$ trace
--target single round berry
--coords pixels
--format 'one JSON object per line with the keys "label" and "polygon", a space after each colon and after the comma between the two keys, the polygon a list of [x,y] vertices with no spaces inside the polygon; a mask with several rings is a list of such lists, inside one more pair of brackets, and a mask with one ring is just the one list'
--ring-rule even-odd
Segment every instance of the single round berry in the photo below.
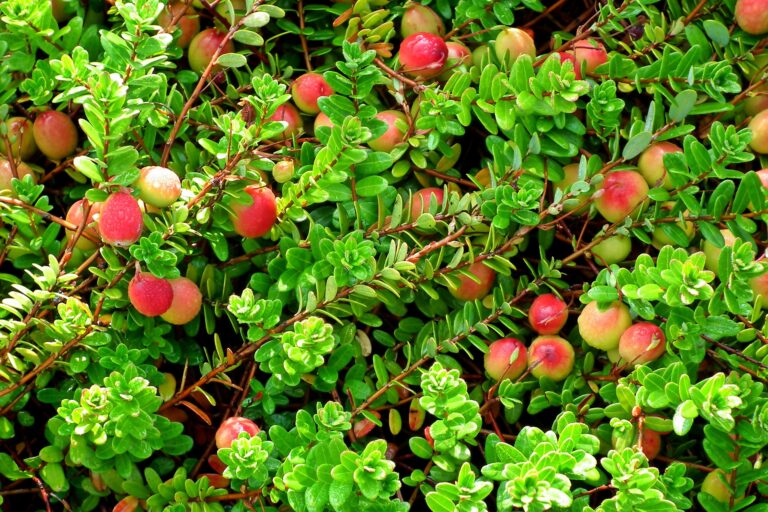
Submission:
{"label": "single round berry", "polygon": [[443,203],[444,195],[443,189],[434,187],[422,189],[413,194],[410,207],[411,221],[415,222],[421,214],[429,212],[428,211],[433,198],[439,210]]}
{"label": "single round berry", "polygon": [[646,427],[643,429],[640,442],[642,451],[648,460],[651,461],[655,459],[659,454],[662,446],[661,435],[660,433]]}
{"label": "single round berry", "polygon": [[497,36],[494,47],[498,59],[503,62],[510,64],[514,63],[520,56],[527,55],[533,58],[536,56],[536,48],[534,40],[529,33],[521,29],[512,27],[509,27],[502,30]]}
{"label": "single round berry", "polygon": [[735,8],[735,19],[740,28],[746,32],[753,35],[760,35],[768,33],[768,0],[737,0]]}
{"label": "single round berry", "polygon": [[218,449],[229,448],[234,440],[238,438],[240,433],[245,432],[251,436],[255,436],[260,432],[260,428],[251,420],[243,417],[230,417],[223,422],[215,433],[215,442]]}
{"label": "single round berry", "polygon": [[754,116],[763,111],[768,109],[768,85],[763,85],[753,90],[753,94],[743,100],[744,110],[745,113],[750,116]]}
{"label": "single round berry", "polygon": [[246,0],[231,0],[230,2],[232,9],[231,14],[226,2],[220,1],[216,7],[217,13],[229,21],[234,24],[239,23],[248,11],[247,10]]}
{"label": "single round berry", "polygon": [[114,192],[104,201],[99,212],[98,225],[99,233],[103,241],[108,244],[120,247],[128,246],[136,242],[140,238],[143,228],[143,218],[141,208],[137,200],[128,192]]}
{"label": "single round berry", "polygon": [[198,314],[201,308],[202,302],[202,295],[197,285],[192,281],[185,277],[174,278],[169,280],[173,292],[171,305],[165,312],[161,314],[161,318],[167,322],[176,325],[183,325],[193,320]]}
{"label": "single round berry", "polygon": [[237,202],[232,205],[232,213],[231,218],[234,226],[235,232],[244,237],[249,238],[261,237],[269,232],[277,219],[277,212],[276,199],[272,191],[268,188],[255,185],[251,185],[243,189],[251,199],[250,204],[241,202]]}
{"label": "single round berry", "polygon": [[181,196],[181,181],[177,174],[168,168],[157,166],[148,166],[140,169],[140,176],[133,185],[139,191],[139,197],[147,204],[158,208],[162,208],[168,206],[176,201]]}
{"label": "single round berry", "polygon": [[39,114],[36,118],[33,127],[33,133],[36,145],[43,154],[51,160],[55,161],[59,161],[73,154],[77,148],[78,140],[78,133],[75,125],[69,116],[62,112],[53,110],[49,110]]}
{"label": "single round berry", "polygon": [[598,212],[609,222],[620,222],[640,210],[647,198],[649,190],[647,182],[638,172],[628,170],[624,171],[615,171],[606,175],[600,187],[596,193],[595,205]]}
{"label": "single round berry", "polygon": [[531,369],[531,373],[534,377],[539,378],[546,377],[554,381],[562,381],[570,374],[573,369],[575,362],[575,353],[571,344],[565,339],[561,337],[553,335],[538,336],[531,344],[528,350],[528,365]]}
{"label": "single round berry", "polygon": [[671,189],[673,186],[663,160],[664,155],[671,153],[681,153],[682,149],[675,144],[665,141],[655,143],[648,147],[641,155],[638,161],[638,170],[650,187],[657,187],[662,186],[666,189]]}
{"label": "single round berry", "polygon": [[580,314],[577,321],[580,335],[588,345],[598,349],[608,351],[618,347],[622,336],[632,324],[632,319],[628,308],[621,301],[616,301],[604,308],[600,308],[598,302],[594,301],[586,305]]}
{"label": "single round berry", "polygon": [[704,493],[708,494],[721,503],[729,503],[733,495],[727,476],[722,469],[717,469],[707,474],[702,483],[701,490]]}
{"label": "single round berry", "polygon": [[649,322],[639,322],[626,330],[621,336],[619,343],[619,353],[622,359],[631,365],[638,365],[648,363],[654,361],[660,357],[665,353],[666,345],[666,340],[663,331],[656,325]]}
{"label": "single round berry", "polygon": [[718,272],[719,263],[719,259],[723,249],[725,247],[733,247],[737,238],[730,229],[725,228],[720,230],[720,232],[724,240],[724,246],[719,248],[707,240],[703,240],[702,249],[705,255],[705,267],[709,270],[716,273]]}
{"label": "single round berry", "polygon": [[491,54],[491,49],[488,44],[484,44],[475,48],[472,52],[472,64],[481,68],[484,60],[490,62]]}
{"label": "single round berry", "polygon": [[603,266],[609,266],[613,264],[617,264],[623,261],[628,257],[632,250],[632,243],[630,238],[624,235],[614,235],[604,239],[591,248],[591,252],[596,262]]}
{"label": "single round berry", "polygon": [[439,75],[448,57],[448,47],[440,36],[426,32],[418,32],[405,38],[400,45],[399,60],[403,72],[420,79],[427,79]]}
{"label": "single round berry", "polygon": [[414,2],[407,5],[402,17],[401,24],[401,36],[405,38],[416,33],[425,32],[441,36],[445,33],[445,27],[441,18],[429,7]]}
{"label": "single round berry", "polygon": [[163,375],[163,382],[157,386],[158,394],[164,402],[170,400],[174,395],[176,391],[177,382],[175,376],[171,373],[165,372],[161,375]]}
{"label": "single round berry", "polygon": [[485,354],[484,361],[486,371],[490,377],[498,381],[505,379],[515,380],[524,372],[527,367],[527,351],[525,346],[520,340],[513,338],[503,338],[492,343],[489,347],[489,351]]}
{"label": "single round berry", "polygon": [[577,60],[573,51],[562,51],[557,54],[559,58],[562,65],[564,66],[566,62],[570,62],[573,67],[576,79],[581,81],[582,76],[579,62]]}
{"label": "single round berry", "polygon": [[282,121],[287,124],[286,129],[277,136],[282,140],[290,139],[293,137],[298,137],[303,131],[303,121],[299,112],[291,103],[285,103],[287,104],[280,105],[272,116],[267,121]]}
{"label": "single round berry", "polygon": [[282,160],[275,164],[272,170],[272,175],[274,179],[277,183],[284,183],[289,181],[293,178],[295,165],[293,160]]}
{"label": "single round berry", "polygon": [[324,113],[320,111],[315,118],[313,125],[313,128],[316,134],[319,127],[325,127],[332,128],[333,124],[329,117]]}
{"label": "single round berry", "polygon": [[376,114],[375,117],[387,124],[387,129],[383,134],[374,139],[368,141],[369,147],[375,151],[390,152],[399,144],[404,142],[406,134],[407,122],[407,118],[403,112],[394,110],[386,110]]}
{"label": "single round berry", "polygon": [[138,272],[129,283],[128,290],[129,300],[136,310],[143,315],[149,317],[155,317],[164,313],[170,308],[173,298],[173,290],[171,285],[168,280],[156,277],[150,273]]}
{"label": "single round berry", "polygon": [[[200,74],[202,74],[208,66],[219,47],[222,45],[227,36],[227,32],[220,32],[213,28],[209,28],[198,33],[191,41],[188,48],[188,58],[190,69]],[[220,55],[235,52],[234,43],[229,39],[224,45]],[[214,66],[213,71],[215,72],[219,70],[219,66]]]}
{"label": "single round berry", "polygon": [[573,51],[579,70],[583,67],[586,74],[590,74],[594,72],[598,66],[602,65],[608,61],[608,56],[603,44],[594,39],[579,40],[573,44]]}
{"label": "single round berry", "polygon": [[460,284],[455,288],[449,288],[450,292],[455,298],[466,301],[471,301],[480,299],[486,296],[492,288],[495,280],[496,272],[481,261],[473,263],[466,269],[474,278],[463,274],[459,276]]}
{"label": "single round berry", "polygon": [[[559,190],[564,194],[572,192],[571,188],[574,183],[587,179],[580,179],[579,172],[579,164],[574,164],[563,165],[563,170],[564,176],[562,180],[554,184],[555,190]],[[582,213],[588,211],[588,201],[592,194],[591,188],[578,194],[571,194],[563,203],[563,211],[570,212]]]}
{"label": "single round berry", "polygon": [[25,176],[32,176],[34,182],[36,179],[36,175],[30,166],[23,162],[19,162],[15,164],[16,176],[14,176],[13,169],[10,162],[8,160],[0,158],[0,190],[12,190],[12,182],[13,178],[24,179]]}
{"label": "single round berry", "polygon": [[[75,243],[75,247],[85,250],[96,248],[96,243],[88,238],[86,235],[95,238],[99,237],[95,219],[99,212],[101,204],[97,203],[90,205],[86,226],[83,230],[81,235]],[[71,205],[66,216],[67,221],[75,225],[80,226],[84,220],[84,208],[83,206],[84,200],[80,199]],[[69,238],[75,236],[75,231],[66,230]]]}
{"label": "single round berry", "polygon": [[531,326],[538,334],[557,334],[563,327],[567,321],[568,317],[568,309],[567,304],[554,294],[548,293],[536,297],[530,306],[528,318]]}
{"label": "single round berry", "polygon": [[768,154],[768,110],[764,110],[753,117],[748,126],[752,133],[752,138],[750,145],[754,152],[761,154]]}
{"label": "single round berry", "polygon": [[472,66],[472,53],[464,44],[453,41],[447,41],[446,45],[448,49],[448,57],[444,67],[444,71],[440,74],[438,78],[443,81],[449,80],[453,74],[455,70],[461,66]]}
{"label": "single round berry", "polygon": [[318,104],[318,98],[332,95],[334,92],[323,76],[318,73],[309,72],[298,77],[293,83],[291,87],[291,93],[293,101],[301,111],[311,114],[318,114],[320,111]]}

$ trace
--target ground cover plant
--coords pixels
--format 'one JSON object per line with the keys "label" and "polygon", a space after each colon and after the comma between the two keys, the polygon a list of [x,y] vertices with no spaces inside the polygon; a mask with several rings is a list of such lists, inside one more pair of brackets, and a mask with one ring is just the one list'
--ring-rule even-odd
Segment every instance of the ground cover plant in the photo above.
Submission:
{"label": "ground cover plant", "polygon": [[577,511],[768,510],[768,324],[768,230],[768,0],[325,0],[6,0],[0,3],[0,506],[1,510],[134,511]]}

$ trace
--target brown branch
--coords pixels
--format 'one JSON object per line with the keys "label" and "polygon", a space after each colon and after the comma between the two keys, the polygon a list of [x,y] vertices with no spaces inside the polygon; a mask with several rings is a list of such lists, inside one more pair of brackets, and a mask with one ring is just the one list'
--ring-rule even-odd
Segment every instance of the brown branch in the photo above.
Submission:
{"label": "brown branch", "polygon": [[[223,51],[225,46],[231,40],[235,33],[242,25],[246,16],[233,25],[222,39],[193,91],[176,120],[164,148],[161,160],[161,166],[167,166],[168,160],[170,156],[170,151],[189,111],[200,95],[215,67],[216,61]],[[256,7],[263,3],[263,0],[256,0],[253,5],[250,13],[255,11]]]}

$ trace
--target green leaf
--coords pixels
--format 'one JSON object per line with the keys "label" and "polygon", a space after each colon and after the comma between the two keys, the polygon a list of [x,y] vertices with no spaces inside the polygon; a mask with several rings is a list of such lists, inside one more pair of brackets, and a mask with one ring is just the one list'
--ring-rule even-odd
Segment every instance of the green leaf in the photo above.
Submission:
{"label": "green leaf", "polygon": [[712,19],[708,19],[703,22],[703,26],[705,31],[712,41],[714,41],[719,47],[726,47],[730,39],[729,29],[719,21]]}
{"label": "green leaf", "polygon": [[95,183],[99,183],[103,181],[103,177],[96,163],[90,158],[83,156],[74,157],[73,163],[74,167],[81,173]]}
{"label": "green leaf", "polygon": [[409,446],[412,452],[418,457],[424,459],[430,459],[432,456],[433,450],[432,448],[425,438],[415,436],[409,439]]}
{"label": "green leaf", "polygon": [[10,480],[17,480],[27,478],[31,476],[28,472],[20,470],[15,461],[6,453],[0,452],[0,474],[1,474]]}
{"label": "green leaf", "polygon": [[356,183],[355,189],[358,195],[362,197],[373,197],[383,193],[388,188],[388,183],[386,179],[380,176],[369,176],[364,178]]}
{"label": "green leaf", "polygon": [[261,46],[264,44],[264,40],[262,36],[256,32],[249,30],[237,30],[233,36],[234,40],[249,46]]}
{"label": "green leaf", "polygon": [[653,137],[651,133],[646,131],[644,131],[637,134],[630,139],[625,146],[622,155],[624,159],[629,160],[633,159],[645,150],[650,144]]}
{"label": "green leaf", "polygon": [[345,482],[334,480],[330,485],[328,492],[329,501],[334,510],[340,511],[346,509],[346,503],[353,490],[353,486],[351,482]]}
{"label": "green leaf", "polygon": [[221,55],[217,59],[216,64],[223,67],[230,68],[234,68],[241,67],[247,64],[247,60],[245,56],[241,54],[235,53],[230,53]]}
{"label": "green leaf", "polygon": [[695,105],[698,97],[697,93],[694,91],[689,89],[680,92],[673,100],[670,106],[669,113],[670,119],[674,122],[681,122],[691,111]]}
{"label": "green leaf", "polygon": [[434,512],[452,512],[456,510],[455,504],[447,497],[437,492],[431,492],[426,495],[426,502],[430,510]]}

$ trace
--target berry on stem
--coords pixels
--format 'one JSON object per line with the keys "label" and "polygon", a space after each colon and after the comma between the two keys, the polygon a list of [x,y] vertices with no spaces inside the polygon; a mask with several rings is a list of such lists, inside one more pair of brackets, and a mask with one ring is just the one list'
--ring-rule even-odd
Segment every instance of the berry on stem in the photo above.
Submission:
{"label": "berry on stem", "polygon": [[[86,225],[82,234],[75,243],[75,247],[85,250],[93,249],[97,244],[84,236],[87,233],[95,238],[99,237],[95,218],[99,212],[101,204],[91,204]],[[66,215],[66,220],[71,223],[80,226],[83,222],[84,209],[83,204],[84,200],[80,199],[71,205]],[[74,237],[75,231],[66,230],[68,237]]]}
{"label": "berry on stem", "polygon": [[[0,190],[12,190],[12,180],[14,177],[13,170],[9,161],[5,159],[0,158]],[[21,179],[28,175],[33,177],[34,181],[36,181],[36,177],[33,168],[23,162],[19,162],[15,164],[16,172],[16,178]]]}
{"label": "berry on stem", "polygon": [[234,440],[237,439],[242,432],[247,432],[251,436],[255,436],[260,432],[260,428],[251,420],[243,417],[230,417],[223,422],[216,431],[215,438],[215,442],[218,449],[229,448]]}
{"label": "berry on stem", "polygon": [[647,363],[654,361],[660,357],[665,353],[666,345],[666,340],[663,331],[656,325],[649,322],[640,322],[628,328],[621,336],[619,343],[619,353],[622,359],[628,363],[634,366]]}
{"label": "berry on stem", "polygon": [[279,106],[274,113],[267,121],[284,121],[287,125],[285,130],[278,135],[282,140],[290,139],[293,137],[298,137],[303,131],[303,121],[299,112],[296,107],[289,103],[286,103]]}
{"label": "berry on stem", "polygon": [[546,377],[554,381],[562,381],[570,374],[573,369],[575,362],[575,353],[572,345],[565,339],[559,336],[551,335],[538,336],[533,342],[528,349],[528,364],[531,369],[531,373],[534,377],[539,378]]}
{"label": "berry on stem", "polygon": [[753,35],[760,35],[768,33],[768,0],[737,0],[735,8],[735,19],[740,28],[746,32]]}
{"label": "berry on stem", "polygon": [[652,144],[642,153],[638,161],[638,170],[650,187],[656,187],[661,186],[666,189],[670,190],[673,186],[666,168],[663,162],[664,155],[670,153],[678,153],[683,152],[681,148],[675,144],[664,141]]}
{"label": "berry on stem", "polygon": [[580,40],[573,44],[573,52],[580,71],[584,65],[584,70],[587,75],[593,73],[598,66],[607,62],[608,56],[604,46],[598,40],[591,39]]}
{"label": "berry on stem", "polygon": [[[505,379],[515,380],[524,372],[527,367],[527,351],[525,345],[519,340],[515,338],[502,338],[492,343],[484,358],[484,363],[486,371],[490,377],[498,381]],[[514,359],[511,357],[517,352]]]}
{"label": "berry on stem", "polygon": [[438,208],[443,204],[444,196],[443,189],[434,187],[428,187],[415,192],[412,197],[410,208],[410,218],[411,222],[415,222],[421,214],[428,212],[433,196]]}
{"label": "berry on stem", "polygon": [[329,117],[325,113],[321,112],[316,115],[313,125],[313,128],[316,133],[319,127],[325,127],[332,128],[333,124]]}
{"label": "berry on stem", "polygon": [[126,247],[136,242],[140,238],[143,228],[143,218],[141,208],[137,200],[128,192],[120,191],[111,194],[104,202],[100,209],[98,221],[99,234],[105,243],[120,247]]}
{"label": "berry on stem", "polygon": [[171,305],[165,312],[160,315],[162,319],[174,325],[183,325],[193,320],[200,311],[202,303],[202,295],[197,285],[192,281],[185,277],[174,278],[169,280],[173,292]]}
{"label": "berry on stem", "polygon": [[462,66],[470,66],[472,63],[472,53],[464,44],[452,41],[447,41],[446,45],[448,49],[448,56],[444,67],[444,71],[440,74],[438,78],[443,81],[449,80],[457,67]]}
{"label": "berry on stem", "polygon": [[763,110],[753,117],[748,126],[752,133],[752,139],[749,146],[757,153],[762,154],[768,154],[768,110]]}
{"label": "berry on stem", "polygon": [[631,315],[626,305],[619,301],[612,302],[607,308],[601,309],[597,301],[593,301],[586,305],[580,314],[577,321],[580,335],[588,345],[598,349],[608,351],[618,347],[622,336],[632,323]]}
{"label": "berry on stem", "polygon": [[323,76],[318,73],[309,72],[298,77],[293,83],[291,87],[291,93],[293,101],[297,107],[305,113],[314,114],[318,114],[320,111],[318,104],[318,98],[332,95],[334,92]]}
{"label": "berry on stem", "polygon": [[[560,181],[554,184],[555,190],[559,190],[564,194],[570,191],[570,187],[575,183],[579,181],[579,164],[574,163],[563,166],[564,178]],[[579,194],[573,195],[563,202],[563,211],[568,212],[574,211],[577,213],[584,213],[588,208],[587,202],[591,195],[591,191],[587,190]]]}
{"label": "berry on stem", "polygon": [[632,246],[631,239],[624,235],[615,235],[606,238],[595,245],[590,251],[594,257],[595,261],[601,265],[608,266],[622,262],[628,257],[632,250]]}
{"label": "berry on stem", "polygon": [[701,491],[708,494],[721,503],[729,503],[733,494],[726,475],[722,469],[717,469],[707,474],[702,483]]}
{"label": "berry on stem", "polygon": [[468,272],[474,276],[474,278],[464,275],[459,275],[460,285],[456,288],[449,288],[450,292],[455,298],[466,301],[478,300],[486,296],[492,288],[495,280],[496,272],[481,261],[474,263],[467,268]]}
{"label": "berry on stem", "polygon": [[168,280],[156,277],[152,274],[139,271],[137,262],[137,271],[134,277],[130,282],[128,288],[128,294],[130,302],[138,312],[147,317],[157,317],[169,310],[173,300],[173,289]]}
{"label": "berry on stem", "polygon": [[62,112],[53,110],[49,110],[39,114],[36,118],[33,127],[33,134],[36,145],[45,156],[54,161],[59,161],[73,154],[77,148],[78,140],[78,133],[75,125],[69,116]]}
{"label": "berry on stem", "polygon": [[724,239],[724,246],[723,248],[719,248],[707,240],[703,240],[702,249],[705,255],[705,267],[711,271],[717,273],[719,264],[719,257],[724,247],[732,247],[734,246],[737,237],[728,228],[719,230]]}
{"label": "berry on stem", "polygon": [[181,196],[181,181],[177,174],[168,168],[157,166],[148,166],[141,169],[139,177],[133,185],[139,191],[139,197],[147,204],[158,208],[162,208],[168,206],[176,201]]}
{"label": "berry on stem", "polygon": [[278,183],[284,183],[290,181],[294,175],[294,171],[295,165],[293,160],[287,159],[278,162],[273,166],[272,173],[273,179]]}
{"label": "berry on stem", "polygon": [[505,62],[510,65],[516,61],[521,55],[528,55],[532,58],[536,56],[536,47],[533,38],[525,31],[521,29],[513,27],[507,27],[498,34],[494,46],[497,57],[500,61]]}
{"label": "berry on stem", "polygon": [[571,51],[564,51],[560,52],[557,52],[562,65],[570,61],[574,69],[575,77],[578,81],[582,79],[581,68],[579,61],[577,61],[575,54]]}
{"label": "berry on stem", "polygon": [[658,432],[645,427],[642,431],[640,442],[642,451],[648,460],[651,461],[657,457],[661,450],[661,434]]}
{"label": "berry on stem", "polygon": [[[403,128],[407,129],[407,118],[403,112],[395,110],[386,110],[376,114],[375,118],[387,123],[387,129],[383,134],[374,139],[368,141],[368,146],[375,151],[390,152],[399,144],[404,143],[406,132]],[[402,128],[397,125],[404,125]]]}
{"label": "berry on stem", "polygon": [[765,110],[768,110],[768,86],[764,85],[754,90],[752,95],[743,100],[744,108],[744,112],[748,115],[753,116]]}
{"label": "berry on stem", "polygon": [[567,321],[568,317],[568,309],[567,304],[554,294],[548,293],[540,295],[534,299],[529,309],[528,319],[531,326],[538,334],[557,334],[563,327]]}
{"label": "berry on stem", "polygon": [[250,185],[243,190],[250,196],[251,200],[250,204],[237,202],[232,205],[232,213],[230,217],[234,226],[235,232],[241,236],[248,238],[255,238],[260,237],[268,233],[276,221],[277,217],[277,210],[276,199],[273,192],[268,188],[256,185]]}
{"label": "berry on stem", "polygon": [[624,171],[615,171],[606,175],[598,190],[595,194],[595,205],[598,212],[609,222],[619,222],[641,209],[648,196],[649,189],[644,177],[635,171],[628,170]]}
{"label": "berry on stem", "polygon": [[440,36],[426,32],[420,32],[407,36],[401,43],[398,57],[404,73],[419,79],[426,79],[434,77],[440,74],[448,58],[448,47]]}
{"label": "berry on stem", "polygon": [[419,32],[424,32],[442,36],[445,32],[445,27],[443,21],[431,8],[412,1],[407,6],[403,14],[401,22],[401,35],[404,38]]}
{"label": "berry on stem", "polygon": [[[217,50],[222,44],[227,36],[227,32],[221,32],[213,28],[209,28],[200,32],[193,38],[189,44],[188,53],[189,68],[201,75],[208,66]],[[228,40],[224,45],[220,55],[234,52],[235,48],[232,41]],[[219,67],[214,67],[213,71],[216,72]]]}

